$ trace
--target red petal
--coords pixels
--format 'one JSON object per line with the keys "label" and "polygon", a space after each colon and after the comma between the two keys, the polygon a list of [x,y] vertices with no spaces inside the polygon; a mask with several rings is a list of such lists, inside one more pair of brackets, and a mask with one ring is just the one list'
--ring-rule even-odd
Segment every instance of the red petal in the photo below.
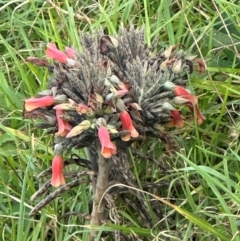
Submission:
{"label": "red petal", "polygon": [[178,110],[172,110],[171,113],[173,119],[173,123],[176,128],[182,128],[184,126],[184,122],[181,115],[180,114]]}
{"label": "red petal", "polygon": [[38,108],[43,107],[45,107],[50,106],[54,104],[54,97],[52,96],[43,96],[45,97],[36,98],[32,98],[25,100],[25,110],[27,111],[31,111]]}
{"label": "red petal", "polygon": [[53,160],[52,165],[52,172],[51,185],[55,187],[58,187],[60,185],[65,185],[65,179],[62,172],[64,164],[63,165],[63,160],[61,155],[56,155]]}
{"label": "red petal", "polygon": [[[128,130],[130,133],[132,138],[133,137],[138,137],[139,135],[139,134],[133,125],[132,120],[128,112],[126,111],[120,113],[120,119],[122,123],[122,129],[124,130]],[[123,137],[122,140],[124,140]]]}
{"label": "red petal", "polygon": [[113,155],[116,154],[117,150],[116,146],[111,142],[109,133],[106,127],[102,126],[100,126],[98,130],[98,136],[102,147],[101,152],[101,153],[105,158],[109,158]]}
{"label": "red petal", "polygon": [[51,58],[58,61],[62,63],[66,63],[67,61],[68,55],[57,49],[56,45],[51,43],[48,43],[47,45],[46,54],[48,58]]}
{"label": "red petal", "polygon": [[63,113],[63,111],[61,110],[56,110],[56,114],[58,125],[58,134],[61,136],[66,136],[68,133],[72,128],[72,127],[67,121],[62,119],[61,116]]}
{"label": "red petal", "polygon": [[177,96],[179,96],[185,99],[189,100],[189,102],[190,102],[194,105],[195,105],[199,102],[198,101],[197,97],[191,94],[184,88],[180,86],[176,86],[174,89],[176,97]]}
{"label": "red petal", "polygon": [[76,55],[76,51],[73,49],[69,47],[66,47],[65,50],[65,52],[69,58],[74,59]]}

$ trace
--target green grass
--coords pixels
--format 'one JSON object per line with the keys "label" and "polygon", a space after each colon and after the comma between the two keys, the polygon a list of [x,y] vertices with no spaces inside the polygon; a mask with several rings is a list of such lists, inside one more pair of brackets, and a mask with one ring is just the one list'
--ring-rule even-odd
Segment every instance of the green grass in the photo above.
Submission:
{"label": "green grass", "polygon": [[[150,218],[156,219],[151,210],[151,197],[162,203],[162,211],[165,217],[169,216],[175,221],[172,227],[166,219],[156,221],[155,227],[145,228],[143,223],[136,219],[136,215],[131,208],[125,207],[119,210],[120,216],[124,222],[120,225],[116,225],[112,222],[96,228],[102,232],[118,229],[142,240],[181,240],[203,241],[208,240],[240,241],[239,229],[240,187],[239,125],[240,67],[239,21],[240,7],[237,1],[211,0],[190,1],[182,0],[157,1],[152,0],[122,1],[75,1],[74,0],[38,1],[2,1],[0,25],[0,186],[0,231],[2,240],[12,241],[55,240],[88,240],[89,220],[73,216],[67,220],[59,218],[59,214],[69,211],[88,213],[88,203],[91,198],[90,188],[86,185],[75,188],[65,193],[42,210],[37,216],[29,217],[29,213],[40,199],[31,203],[30,198],[42,182],[36,178],[39,173],[50,166],[53,152],[51,139],[35,128],[33,122],[22,118],[23,99],[29,97],[46,88],[49,74],[44,68],[38,68],[26,62],[28,56],[44,57],[46,43],[51,41],[57,43],[62,50],[66,45],[81,49],[78,33],[81,30],[87,32],[102,28],[109,34],[115,34],[121,24],[127,27],[131,23],[137,26],[145,25],[147,44],[157,35],[159,39],[159,47],[181,43],[185,46],[187,52],[198,55],[206,60],[207,70],[204,75],[196,74],[191,76],[191,87],[199,97],[200,107],[207,120],[200,127],[194,123],[187,125],[181,130],[169,130],[170,135],[179,141],[179,153],[166,154],[161,143],[149,141],[141,146],[144,151],[162,161],[169,169],[168,175],[156,170],[156,165],[140,160],[133,160],[134,171],[138,178],[139,182],[150,179],[154,181],[170,181],[169,187],[159,188],[153,197],[145,196],[148,203]],[[168,227],[165,231],[159,228],[158,223],[164,223]],[[192,179],[198,180],[198,184],[190,184]],[[181,182],[182,186],[176,186],[176,182]],[[55,6],[48,2],[53,2]]]}

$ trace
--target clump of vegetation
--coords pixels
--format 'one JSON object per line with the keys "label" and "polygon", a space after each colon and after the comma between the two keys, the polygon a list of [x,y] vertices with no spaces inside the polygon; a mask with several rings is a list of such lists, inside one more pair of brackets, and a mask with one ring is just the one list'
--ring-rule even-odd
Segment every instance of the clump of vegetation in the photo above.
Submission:
{"label": "clump of vegetation", "polygon": [[[65,185],[49,195],[32,210],[30,216],[58,196],[60,192],[68,191],[70,187],[87,182],[84,176],[92,174],[93,203],[90,225],[100,225],[109,217],[109,212],[106,208],[106,204],[115,209],[114,220],[120,225],[117,204],[118,200],[117,196],[121,194],[121,199],[125,200],[127,191],[115,186],[123,184],[135,189],[141,189],[132,172],[129,151],[129,147],[135,142],[144,142],[145,137],[155,137],[156,140],[161,139],[169,145],[171,142],[164,131],[164,126],[180,128],[184,126],[183,116],[173,105],[187,106],[193,114],[196,113],[197,121],[201,125],[205,118],[201,113],[198,106],[198,99],[183,87],[188,83],[188,76],[193,70],[195,61],[202,72],[205,64],[194,56],[186,56],[183,51],[176,52],[177,45],[162,51],[156,51],[157,40],[148,48],[145,43],[144,28],[135,30],[132,26],[128,31],[122,28],[121,34],[114,37],[104,35],[103,30],[91,35],[82,33],[81,38],[82,54],[68,47],[62,53],[54,44],[48,43],[46,53],[47,57],[54,59],[54,65],[49,64],[47,60],[31,57],[27,60],[37,65],[47,67],[54,75],[48,83],[48,89],[38,93],[38,97],[25,100],[24,111],[24,117],[44,120],[36,126],[47,129],[47,133],[56,133],[54,152],[51,171],[53,177],[34,196],[33,200],[48,190],[50,184],[55,187]],[[88,155],[87,160],[77,157],[68,159],[68,166],[72,164],[86,166],[87,171],[63,174],[63,150],[71,151],[73,147],[77,149],[86,148]],[[136,192],[139,204],[132,206],[136,213],[141,213],[144,220],[149,227],[153,225],[145,210],[147,206],[141,193]],[[163,218],[160,211],[161,207],[155,205],[152,208],[159,218]],[[135,149],[133,157],[144,156],[144,152]],[[66,184],[65,175],[78,179]],[[161,183],[147,183],[143,185],[152,187],[161,185]],[[91,241],[95,238],[97,232],[91,232]],[[120,240],[120,235],[116,232],[114,240]],[[50,170],[42,172],[46,175]]]}

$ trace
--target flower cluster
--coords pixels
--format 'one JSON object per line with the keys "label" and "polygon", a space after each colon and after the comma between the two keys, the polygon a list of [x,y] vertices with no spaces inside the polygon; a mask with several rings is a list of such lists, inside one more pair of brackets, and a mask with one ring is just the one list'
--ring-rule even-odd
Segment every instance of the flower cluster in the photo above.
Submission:
{"label": "flower cluster", "polygon": [[47,44],[46,54],[47,58],[54,60],[53,65],[45,63],[41,66],[47,66],[53,74],[49,82],[49,88],[38,94],[36,98],[25,99],[24,114],[26,118],[39,118],[44,121],[39,126],[47,128],[49,132],[56,133],[57,138],[55,148],[55,154],[52,164],[52,185],[56,187],[66,183],[62,173],[64,164],[62,154],[65,149],[89,147],[95,145],[101,145],[101,154],[105,159],[117,154],[117,143],[138,139],[139,135],[160,137],[159,128],[168,127],[182,128],[184,124],[184,118],[177,107],[185,106],[189,108],[191,114],[196,116],[199,125],[205,120],[199,109],[197,97],[189,92],[185,87],[188,81],[188,73],[192,72],[195,66],[203,68],[203,64],[194,56],[188,56],[182,51],[176,52],[177,45],[156,53],[156,44],[149,48],[144,44],[144,30],[131,28],[128,32],[123,28],[120,35],[112,37],[104,35],[101,31],[92,35],[81,35],[83,49],[81,53],[71,48],[66,48],[64,53],[51,43]]}

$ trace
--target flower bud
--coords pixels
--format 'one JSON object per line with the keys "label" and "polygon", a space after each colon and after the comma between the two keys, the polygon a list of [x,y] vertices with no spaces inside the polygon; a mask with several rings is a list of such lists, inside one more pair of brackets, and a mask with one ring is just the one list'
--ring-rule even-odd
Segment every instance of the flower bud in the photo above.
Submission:
{"label": "flower bud", "polygon": [[58,155],[62,154],[63,150],[63,147],[61,143],[57,143],[59,144],[55,144],[54,147],[54,155]]}
{"label": "flower bud", "polygon": [[86,120],[83,121],[79,124],[71,129],[71,130],[66,136],[66,138],[70,138],[76,136],[80,134],[91,127],[91,125],[90,121]]}

